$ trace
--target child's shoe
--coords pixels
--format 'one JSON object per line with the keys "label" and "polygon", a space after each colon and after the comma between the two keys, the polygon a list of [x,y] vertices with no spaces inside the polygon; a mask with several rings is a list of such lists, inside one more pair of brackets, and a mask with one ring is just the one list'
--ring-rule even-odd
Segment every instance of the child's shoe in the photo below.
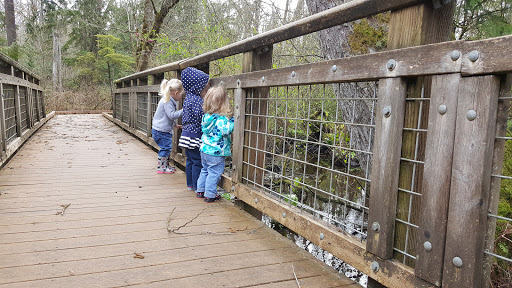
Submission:
{"label": "child's shoe", "polygon": [[187,187],[189,191],[193,191],[194,190],[193,187]]}
{"label": "child's shoe", "polygon": [[211,198],[205,197],[204,200],[204,202],[211,203],[215,202],[217,200],[216,198],[218,197]]}
{"label": "child's shoe", "polygon": [[170,169],[172,168],[168,166],[168,158],[164,157],[158,157],[157,172],[159,174],[171,174],[175,172],[175,169]]}
{"label": "child's shoe", "polygon": [[204,198],[204,192],[197,192],[196,195],[197,198]]}

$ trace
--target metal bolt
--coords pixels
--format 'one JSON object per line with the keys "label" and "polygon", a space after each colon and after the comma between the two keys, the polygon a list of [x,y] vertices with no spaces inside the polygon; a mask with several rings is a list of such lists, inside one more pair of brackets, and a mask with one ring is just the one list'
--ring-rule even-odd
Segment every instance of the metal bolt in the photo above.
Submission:
{"label": "metal bolt", "polygon": [[461,52],[457,50],[455,50],[451,52],[450,57],[453,61],[455,61],[459,59],[461,55]]}
{"label": "metal bolt", "polygon": [[432,249],[432,243],[428,241],[424,242],[424,249],[428,252],[430,252]]}
{"label": "metal bolt", "polygon": [[440,106],[439,104],[438,110],[439,114],[443,115],[447,112],[447,108],[446,105],[442,104]]}
{"label": "metal bolt", "polygon": [[232,184],[231,191],[234,191],[235,190],[235,186],[233,185]]}
{"label": "metal bolt", "polygon": [[258,199],[256,197],[254,201],[257,205],[258,202]]}
{"label": "metal bolt", "polygon": [[240,79],[238,79],[237,82],[236,81],[238,88],[241,84],[241,83]]}
{"label": "metal bolt", "polygon": [[333,71],[331,72],[336,72],[337,70],[337,66],[335,65],[333,65],[331,69]]}
{"label": "metal bolt", "polygon": [[284,218],[286,217],[286,213],[284,211],[282,214],[283,219]]}
{"label": "metal bolt", "polygon": [[473,121],[475,118],[476,120],[477,114],[475,110],[469,110],[466,115],[466,116],[469,121]]}
{"label": "metal bolt", "polygon": [[371,270],[375,273],[377,273],[378,272],[380,267],[379,266],[378,262],[374,261],[371,264]]}
{"label": "metal bolt", "polygon": [[394,59],[390,59],[387,63],[386,66],[389,71],[393,71],[395,69],[397,64],[395,60]]}
{"label": "metal bolt", "polygon": [[386,118],[390,116],[391,114],[391,107],[389,106],[385,106],[382,111],[383,114]]}
{"label": "metal bolt", "polygon": [[478,60],[480,56],[479,51],[475,50],[474,50],[469,53],[468,58],[471,62],[474,62]]}
{"label": "metal bolt", "polygon": [[374,222],[372,225],[372,230],[376,231],[377,232],[381,231],[380,230],[380,224],[378,222]]}
{"label": "metal bolt", "polygon": [[235,170],[236,170],[236,165],[233,165],[232,169]]}
{"label": "metal bolt", "polygon": [[320,233],[320,240],[323,240],[325,237],[323,233]]}
{"label": "metal bolt", "polygon": [[261,80],[263,83],[265,81],[265,77],[262,77]]}
{"label": "metal bolt", "polygon": [[239,105],[237,103],[235,106],[235,109],[239,109]]}
{"label": "metal bolt", "polygon": [[454,257],[452,261],[453,265],[457,267],[458,268],[462,267],[463,263],[462,264],[462,259],[458,257]]}
{"label": "metal bolt", "polygon": [[292,71],[291,76],[293,77],[297,76],[296,75],[295,71]]}

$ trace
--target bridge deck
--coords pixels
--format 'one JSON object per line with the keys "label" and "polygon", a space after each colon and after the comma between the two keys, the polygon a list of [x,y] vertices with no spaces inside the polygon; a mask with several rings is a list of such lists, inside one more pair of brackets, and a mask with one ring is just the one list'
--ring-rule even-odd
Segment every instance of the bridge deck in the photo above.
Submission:
{"label": "bridge deck", "polygon": [[354,282],[342,276],[258,221],[224,200],[210,205],[196,198],[194,194],[186,189],[184,172],[179,171],[172,175],[157,175],[155,171],[156,153],[99,115],[57,115],[35,134],[0,172],[0,287],[253,287],[298,287],[293,270],[302,287],[359,287]]}

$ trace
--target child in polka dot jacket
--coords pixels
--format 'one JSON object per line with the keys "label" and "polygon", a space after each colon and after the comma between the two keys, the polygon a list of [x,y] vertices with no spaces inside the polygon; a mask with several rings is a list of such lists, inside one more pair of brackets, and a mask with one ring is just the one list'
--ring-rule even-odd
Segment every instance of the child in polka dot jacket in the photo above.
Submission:
{"label": "child in polka dot jacket", "polygon": [[217,186],[224,169],[226,156],[231,156],[231,134],[234,128],[234,119],[231,115],[231,106],[226,91],[222,86],[210,88],[205,97],[203,107],[205,114],[202,119],[202,143],[200,148],[202,163],[202,169],[198,181],[197,194],[204,197],[204,201],[210,203],[220,199],[220,197],[217,193]]}
{"label": "child in polka dot jacket", "polygon": [[152,137],[156,143],[160,148],[158,155],[157,173],[162,174],[170,174],[175,172],[175,167],[171,167],[169,164],[169,158],[172,145],[173,129],[176,125],[176,119],[182,116],[182,110],[176,110],[177,102],[182,98],[184,90],[180,80],[174,79],[169,80],[164,79],[161,84],[161,89],[160,93],[162,97],[159,102],[152,121]]}
{"label": "child in polka dot jacket", "polygon": [[182,133],[179,142],[179,146],[185,149],[186,159],[186,178],[188,189],[197,191],[197,181],[202,167],[201,162],[201,156],[199,150],[202,135],[201,126],[201,119],[204,113],[202,109],[203,103],[203,98],[209,88],[209,75],[193,67],[188,67],[182,71],[181,78],[186,94],[183,106]]}

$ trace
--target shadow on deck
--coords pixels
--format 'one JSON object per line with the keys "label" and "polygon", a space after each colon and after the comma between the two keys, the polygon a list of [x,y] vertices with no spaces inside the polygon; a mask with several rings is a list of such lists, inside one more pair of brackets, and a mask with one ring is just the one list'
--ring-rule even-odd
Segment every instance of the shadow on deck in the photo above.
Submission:
{"label": "shadow on deck", "polygon": [[224,200],[211,204],[204,203],[185,187],[185,173],[179,170],[174,175],[159,175],[155,173],[156,156],[154,151],[99,115],[57,115],[36,133],[0,172],[0,287],[253,287],[298,287],[294,272],[302,287],[359,287],[257,220]]}

